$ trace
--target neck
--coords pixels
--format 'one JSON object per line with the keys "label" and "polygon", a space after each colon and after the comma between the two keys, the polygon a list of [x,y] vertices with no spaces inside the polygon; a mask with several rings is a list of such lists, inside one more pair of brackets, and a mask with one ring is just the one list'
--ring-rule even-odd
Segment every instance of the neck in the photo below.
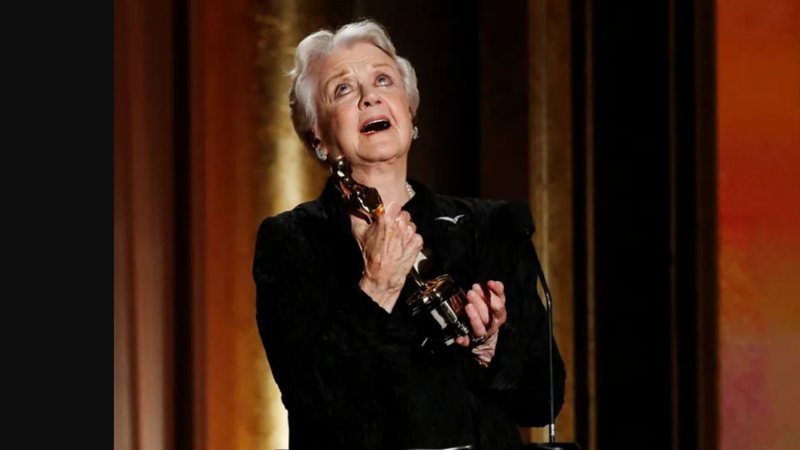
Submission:
{"label": "neck", "polygon": [[385,206],[394,203],[398,206],[402,206],[410,199],[406,186],[406,181],[407,167],[406,160],[403,159],[393,164],[385,164],[361,166],[353,168],[353,178],[360,183],[377,189]]}

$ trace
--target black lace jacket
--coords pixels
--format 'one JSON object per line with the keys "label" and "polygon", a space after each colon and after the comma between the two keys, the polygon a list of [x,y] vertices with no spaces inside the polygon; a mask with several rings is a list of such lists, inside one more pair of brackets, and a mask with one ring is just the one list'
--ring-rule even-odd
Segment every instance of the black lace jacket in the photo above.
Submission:
{"label": "black lace jacket", "polygon": [[[534,231],[528,207],[517,204],[437,195],[418,183],[411,182],[417,194],[405,205],[433,257],[424,279],[449,272],[463,289],[492,279],[504,282],[508,319],[499,332],[496,353],[488,369],[478,365],[466,348],[453,348],[434,354],[419,350],[419,331],[411,321],[405,299],[412,290],[409,281],[391,314],[379,307],[357,286],[363,270],[363,258],[350,230],[350,219],[331,179],[319,199],[263,221],[258,232],[253,271],[257,292],[257,324],[265,350],[289,417],[290,449],[368,449],[447,448],[466,444],[482,450],[521,449],[522,445],[516,426],[544,426],[549,422],[546,313],[536,292],[535,261],[530,235]],[[555,345],[555,407],[558,412],[563,402],[565,370]]]}

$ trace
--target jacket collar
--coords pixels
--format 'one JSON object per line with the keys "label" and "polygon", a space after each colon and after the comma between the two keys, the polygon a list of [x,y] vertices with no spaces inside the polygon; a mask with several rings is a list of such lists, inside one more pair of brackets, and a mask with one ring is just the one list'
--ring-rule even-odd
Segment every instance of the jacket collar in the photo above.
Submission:
{"label": "jacket collar", "polygon": [[[408,180],[416,194],[401,208],[410,214],[420,233],[424,235],[435,229],[434,217],[437,217],[439,211],[435,199],[435,194],[424,185],[414,180]],[[338,231],[350,233],[351,227],[351,220],[345,204],[342,200],[341,195],[336,186],[336,182],[333,176],[330,176],[319,198],[329,219]]]}

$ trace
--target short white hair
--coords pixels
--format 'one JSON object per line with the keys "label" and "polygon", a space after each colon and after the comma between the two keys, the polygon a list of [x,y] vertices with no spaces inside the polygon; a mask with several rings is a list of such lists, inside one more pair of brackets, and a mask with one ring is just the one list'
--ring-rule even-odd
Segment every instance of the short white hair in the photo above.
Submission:
{"label": "short white hair", "polygon": [[397,55],[395,48],[385,29],[376,22],[368,20],[346,24],[334,32],[327,30],[320,30],[305,37],[297,46],[294,61],[294,67],[290,73],[292,81],[289,97],[291,116],[296,133],[311,148],[314,137],[314,128],[318,117],[314,97],[317,86],[309,71],[315,61],[330,54],[341,46],[360,41],[371,43],[383,51],[394,60],[401,75],[413,118],[415,116],[420,101],[415,70],[407,59]]}

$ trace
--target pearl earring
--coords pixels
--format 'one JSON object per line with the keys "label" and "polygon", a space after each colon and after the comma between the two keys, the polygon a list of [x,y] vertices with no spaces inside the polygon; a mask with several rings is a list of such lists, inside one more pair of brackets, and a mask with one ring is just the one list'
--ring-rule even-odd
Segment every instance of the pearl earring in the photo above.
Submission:
{"label": "pearl earring", "polygon": [[321,142],[317,141],[313,144],[313,148],[317,157],[320,161],[326,161],[328,156],[326,152],[322,149]]}

